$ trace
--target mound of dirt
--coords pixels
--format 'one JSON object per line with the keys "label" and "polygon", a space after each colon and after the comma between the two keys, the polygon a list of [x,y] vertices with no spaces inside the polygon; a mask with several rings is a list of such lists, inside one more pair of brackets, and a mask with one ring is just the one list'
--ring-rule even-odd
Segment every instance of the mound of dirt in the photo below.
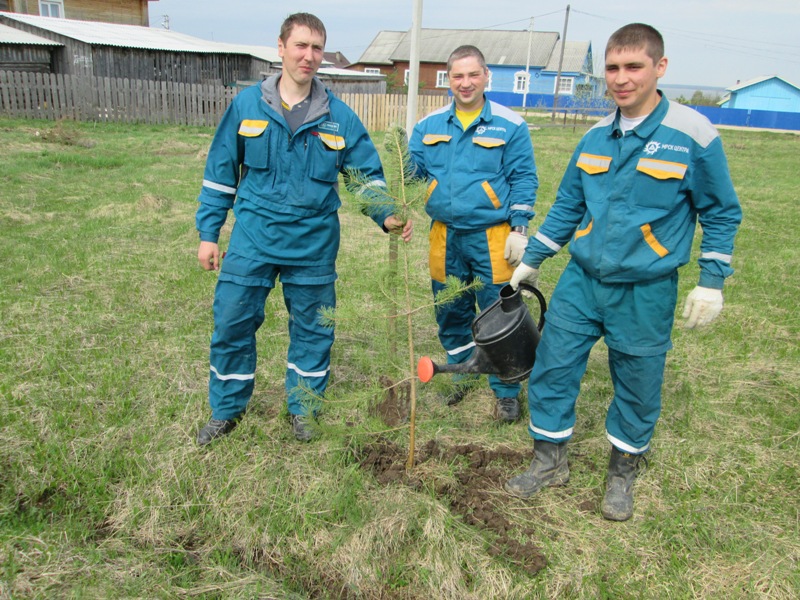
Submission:
{"label": "mound of dirt", "polygon": [[[532,575],[547,566],[547,560],[534,543],[526,540],[536,539],[536,531],[532,528],[513,527],[503,514],[504,506],[513,499],[502,491],[502,485],[508,477],[508,465],[515,469],[531,460],[528,454],[501,447],[489,450],[477,444],[467,444],[446,446],[434,440],[427,442],[417,454],[417,465],[435,461],[457,468],[455,482],[451,479],[436,481],[428,470],[423,477],[433,477],[431,481],[421,479],[420,470],[406,471],[407,450],[386,439],[381,439],[361,449],[359,465],[373,473],[377,481],[383,485],[398,483],[420,490],[424,486],[430,486],[442,500],[449,504],[451,510],[462,517],[465,523],[493,534],[494,540],[490,548],[490,554],[503,558]],[[504,462],[507,469],[500,468]]]}

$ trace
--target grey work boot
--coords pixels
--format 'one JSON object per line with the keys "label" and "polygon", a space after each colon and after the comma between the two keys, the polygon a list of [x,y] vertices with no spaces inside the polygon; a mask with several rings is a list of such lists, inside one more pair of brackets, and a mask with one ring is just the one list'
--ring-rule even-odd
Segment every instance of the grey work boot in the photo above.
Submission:
{"label": "grey work boot", "polygon": [[230,433],[238,425],[238,419],[224,420],[220,420],[212,418],[199,432],[197,438],[197,445],[204,446],[209,444],[213,441]]}
{"label": "grey work boot", "polygon": [[563,485],[569,481],[569,472],[567,458],[567,441],[558,444],[534,439],[534,458],[529,468],[523,473],[511,479],[505,483],[504,488],[509,494],[522,498],[528,498],[544,487]]}
{"label": "grey work boot", "polygon": [[624,521],[632,518],[634,502],[632,490],[635,478],[647,466],[647,461],[644,455],[634,455],[623,452],[612,446],[608,469],[606,493],[601,506],[601,512],[604,518],[615,521]]}
{"label": "grey work boot", "polygon": [[520,415],[520,409],[519,402],[517,397],[498,397],[496,401],[495,412],[495,418],[500,421],[506,423],[512,423],[518,420]]}
{"label": "grey work boot", "polygon": [[304,442],[310,442],[315,436],[314,424],[312,423],[313,417],[292,414],[290,416],[293,433],[297,441]]}

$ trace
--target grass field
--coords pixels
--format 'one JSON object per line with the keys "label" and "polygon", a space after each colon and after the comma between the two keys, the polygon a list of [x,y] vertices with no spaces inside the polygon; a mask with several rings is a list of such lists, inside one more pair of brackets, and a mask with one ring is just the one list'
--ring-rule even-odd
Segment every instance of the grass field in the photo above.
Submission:
{"label": "grass field", "polygon": [[[797,598],[800,594],[800,363],[799,135],[724,130],[723,137],[744,214],[721,318],[705,330],[689,331],[676,326],[664,387],[664,407],[649,456],[649,469],[636,484],[636,516],[625,524],[606,522],[598,513],[608,453],[603,420],[612,389],[602,343],[593,352],[578,404],[578,423],[571,447],[572,482],[523,502],[503,494],[501,481],[528,466],[531,445],[524,422],[504,427],[492,421],[492,397],[485,383],[457,407],[446,408],[439,398],[447,377],[417,387],[417,447],[425,458],[410,474],[390,479],[364,457],[377,448],[394,449],[401,463],[408,446],[408,427],[387,425],[370,410],[385,396],[385,377],[398,382],[409,376],[402,323],[392,330],[393,300],[403,287],[387,274],[388,239],[346,200],[339,266],[337,336],[320,440],[303,446],[294,441],[287,423],[283,389],[287,313],[278,292],[269,299],[260,339],[256,392],[241,427],[207,451],[196,448],[194,435],[209,417],[206,394],[214,276],[197,266],[194,214],[211,129],[0,120],[0,235],[5,249],[0,284],[0,598],[362,598],[366,599],[647,598]],[[415,239],[406,249],[410,263],[416,353],[442,358],[431,311],[426,263],[426,219],[418,215]],[[533,133],[541,184],[534,229],[546,213],[580,131],[545,127]],[[568,257],[564,253],[544,264],[540,285],[548,298]],[[697,283],[695,261],[682,270],[681,298]],[[513,543],[538,551],[541,562],[522,560]]]}

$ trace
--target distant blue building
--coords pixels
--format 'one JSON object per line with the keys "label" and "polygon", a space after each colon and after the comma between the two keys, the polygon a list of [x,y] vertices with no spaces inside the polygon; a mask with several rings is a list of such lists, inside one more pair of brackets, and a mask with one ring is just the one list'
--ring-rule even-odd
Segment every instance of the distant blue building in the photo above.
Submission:
{"label": "distant blue building", "polygon": [[767,76],[748,81],[727,89],[730,95],[719,104],[723,108],[786,112],[800,112],[800,88],[784,79],[778,76]]}

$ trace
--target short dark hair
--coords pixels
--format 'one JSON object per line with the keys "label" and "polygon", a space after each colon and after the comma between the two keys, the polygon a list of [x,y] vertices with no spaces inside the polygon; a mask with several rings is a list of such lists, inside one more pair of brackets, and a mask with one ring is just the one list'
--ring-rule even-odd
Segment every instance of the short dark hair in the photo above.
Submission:
{"label": "short dark hair", "polygon": [[314,15],[309,13],[296,13],[288,16],[283,23],[280,30],[279,38],[285,45],[295,26],[305,26],[313,32],[320,33],[323,37],[323,41],[326,42],[327,38],[326,30],[324,25],[320,19]]}
{"label": "short dark hair", "polygon": [[447,62],[447,73],[451,71],[453,63],[457,60],[469,57],[475,57],[479,62],[483,69],[487,68],[486,62],[483,54],[478,48],[472,45],[462,45],[455,49],[450,55]]}
{"label": "short dark hair", "polygon": [[659,32],[652,26],[640,23],[633,23],[623,26],[612,34],[607,43],[605,53],[606,57],[610,51],[615,51],[627,49],[639,49],[644,48],[646,53],[651,57],[655,64],[664,57],[664,43],[663,38]]}

